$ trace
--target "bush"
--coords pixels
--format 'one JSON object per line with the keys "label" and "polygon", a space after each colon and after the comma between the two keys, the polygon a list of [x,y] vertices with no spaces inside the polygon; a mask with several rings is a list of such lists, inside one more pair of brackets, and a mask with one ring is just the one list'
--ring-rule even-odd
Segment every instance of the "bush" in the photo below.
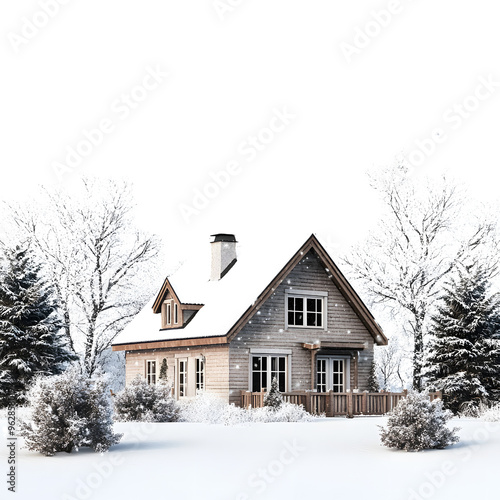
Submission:
{"label": "bush", "polygon": [[177,403],[171,395],[171,386],[161,378],[157,384],[148,384],[146,380],[137,375],[131,383],[115,396],[114,406],[117,420],[126,422],[130,421],[143,422],[172,422],[178,420],[179,409]]}
{"label": "bush", "polygon": [[483,407],[479,416],[484,420],[490,422],[499,422],[500,420],[500,403],[496,403],[498,404],[488,407]]}
{"label": "bush", "polygon": [[307,412],[302,405],[293,404],[283,401],[279,408],[266,407],[251,409],[252,419],[253,422],[261,422],[265,423],[278,422],[310,422],[320,417],[314,416]]}
{"label": "bush", "polygon": [[31,418],[21,421],[20,434],[25,438],[27,448],[51,456],[58,452],[70,452],[83,446],[89,446],[97,452],[103,452],[108,450],[110,446],[119,442],[121,435],[113,433],[112,407],[109,391],[103,378],[91,379],[81,373],[78,368],[71,368],[63,374],[39,379],[35,383],[28,395],[31,413]]}
{"label": "bush", "polygon": [[408,451],[420,451],[425,449],[444,448],[460,440],[455,434],[460,428],[447,429],[446,423],[454,415],[448,410],[444,410],[442,401],[438,399],[431,402],[428,393],[410,392],[407,397],[401,399],[395,409],[389,413],[387,428],[379,426],[381,430],[381,438],[382,444],[388,447]]}
{"label": "bush", "polygon": [[228,425],[235,423],[243,423],[248,422],[247,410],[229,404],[224,400],[213,394],[201,390],[194,399],[180,401],[180,420],[193,423],[206,423],[213,424],[224,423]]}
{"label": "bush", "polygon": [[229,404],[224,400],[212,394],[201,392],[194,399],[181,402],[180,420],[187,422],[232,425],[251,423],[288,422],[305,422],[313,420],[317,418],[306,412],[302,405],[298,406],[293,404],[283,402],[278,409],[269,406],[261,408],[246,408],[237,407],[233,404]]}

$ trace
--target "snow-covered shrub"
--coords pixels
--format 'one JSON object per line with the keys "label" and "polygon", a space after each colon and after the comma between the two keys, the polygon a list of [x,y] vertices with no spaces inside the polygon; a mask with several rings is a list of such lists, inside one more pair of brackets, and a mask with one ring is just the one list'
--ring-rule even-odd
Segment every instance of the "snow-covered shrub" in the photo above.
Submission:
{"label": "snow-covered shrub", "polygon": [[91,379],[80,372],[78,368],[74,367],[62,374],[38,379],[28,394],[31,412],[30,418],[21,422],[20,434],[25,438],[27,448],[51,456],[60,451],[70,452],[74,449],[85,446],[91,447],[97,452],[103,452],[108,450],[110,446],[119,442],[121,434],[113,434],[112,407],[109,390],[104,378]]}
{"label": "snow-covered shrub", "polygon": [[485,408],[481,415],[481,418],[486,421],[491,422],[500,422],[500,404],[495,405],[488,408]]}
{"label": "snow-covered shrub", "polygon": [[133,381],[114,397],[115,415],[117,420],[122,421],[153,422],[172,422],[178,420],[179,409],[177,403],[171,395],[171,386],[161,378],[157,384],[148,384],[146,380],[138,376]]}
{"label": "snow-covered shrub", "polygon": [[273,408],[271,409],[278,410],[283,403],[283,398],[279,390],[278,381],[276,377],[273,377],[270,389],[264,396],[264,407]]}
{"label": "snow-covered shrub", "polygon": [[180,403],[180,418],[182,421],[196,423],[207,423],[211,424],[224,423],[228,425],[235,423],[244,423],[250,420],[246,410],[229,404],[221,398],[213,394],[204,391],[200,391],[195,398],[189,400],[185,400]]}
{"label": "snow-covered shrub", "polygon": [[279,408],[267,407],[251,409],[250,411],[253,422],[261,422],[265,423],[276,422],[307,422],[315,420],[320,417],[314,416],[307,412],[302,405],[293,404],[283,401]]}
{"label": "snow-covered shrub", "polygon": [[443,404],[441,400],[437,399],[431,402],[428,393],[410,392],[407,397],[401,399],[397,406],[388,415],[387,428],[380,426],[382,444],[388,447],[409,451],[420,451],[425,449],[444,448],[454,443],[458,442],[459,438],[455,434],[460,428],[447,429],[446,422],[451,419],[453,415],[451,411],[443,409]]}
{"label": "snow-covered shrub", "polygon": [[244,408],[238,407],[233,404],[229,404],[224,400],[212,394],[204,392],[201,392],[193,399],[181,402],[181,420],[186,422],[233,425],[242,424],[254,422],[258,423],[281,422],[304,422],[313,420],[317,418],[306,412],[302,405],[298,406],[290,403],[283,402],[279,408],[275,408],[269,406],[261,408]]}

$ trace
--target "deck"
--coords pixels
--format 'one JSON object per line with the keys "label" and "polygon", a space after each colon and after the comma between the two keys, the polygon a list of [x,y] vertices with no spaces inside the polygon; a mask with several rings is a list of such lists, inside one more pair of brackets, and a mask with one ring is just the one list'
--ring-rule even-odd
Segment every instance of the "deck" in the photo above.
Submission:
{"label": "deck", "polygon": [[[391,411],[398,403],[403,398],[407,396],[407,390],[399,393],[385,392],[374,393],[364,392],[354,392],[336,393],[332,391],[321,393],[310,391],[295,391],[291,392],[282,393],[283,400],[293,404],[302,405],[309,413],[317,415],[324,414],[328,417],[341,416],[345,416],[352,417],[356,415],[383,415]],[[255,392],[241,391],[241,404],[244,408],[248,407],[258,408],[263,406],[265,392]],[[429,392],[430,399],[442,398],[442,392]]]}

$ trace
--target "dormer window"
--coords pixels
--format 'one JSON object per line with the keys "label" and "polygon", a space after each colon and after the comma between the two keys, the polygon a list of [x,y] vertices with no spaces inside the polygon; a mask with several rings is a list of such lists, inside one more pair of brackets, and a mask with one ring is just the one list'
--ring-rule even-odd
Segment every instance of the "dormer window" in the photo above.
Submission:
{"label": "dormer window", "polygon": [[327,293],[318,291],[298,290],[290,289],[286,291],[286,320],[287,328],[326,328],[326,317],[325,313],[326,309]]}
{"label": "dormer window", "polygon": [[171,325],[171,302],[168,302],[166,306],[166,323],[167,325]]}
{"label": "dormer window", "polygon": [[176,302],[174,305],[174,324],[178,324],[178,305]]}
{"label": "dormer window", "polygon": [[[174,305],[172,299],[168,300],[165,300],[162,305],[162,328],[167,328],[171,327],[176,319],[178,320],[178,310],[176,314],[175,309],[177,304]],[[171,310],[174,309],[174,311]]]}

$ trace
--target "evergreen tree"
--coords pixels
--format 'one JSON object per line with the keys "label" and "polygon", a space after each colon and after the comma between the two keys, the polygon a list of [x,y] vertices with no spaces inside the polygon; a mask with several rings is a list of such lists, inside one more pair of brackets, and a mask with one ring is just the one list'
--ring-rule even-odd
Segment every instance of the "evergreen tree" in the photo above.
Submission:
{"label": "evergreen tree", "polygon": [[167,381],[167,368],[168,370],[167,359],[165,358],[163,358],[160,369],[159,378],[161,380]]}
{"label": "evergreen tree", "polygon": [[25,400],[25,394],[30,383],[36,375],[61,374],[66,363],[77,358],[68,351],[60,333],[61,323],[51,287],[46,285],[41,275],[41,266],[37,263],[29,249],[18,248],[5,251],[3,272],[0,278],[0,408],[9,404],[22,404]]}
{"label": "evergreen tree", "polygon": [[371,392],[379,392],[380,389],[376,374],[376,363],[372,360],[368,382],[368,391]]}
{"label": "evergreen tree", "polygon": [[276,377],[273,377],[270,389],[266,394],[264,398],[264,407],[270,407],[276,410],[280,408],[283,403],[283,399],[281,394],[279,390],[278,381]]}
{"label": "evergreen tree", "polygon": [[456,413],[466,406],[475,406],[497,400],[500,392],[500,369],[498,363],[500,351],[500,342],[499,338],[500,324],[498,313],[500,301],[498,295],[489,295],[489,280],[488,273],[483,266],[476,264],[462,267],[456,279],[448,284],[437,313],[432,319],[431,332],[433,336],[428,347],[426,374],[430,384],[443,391],[443,398],[447,407]]}

